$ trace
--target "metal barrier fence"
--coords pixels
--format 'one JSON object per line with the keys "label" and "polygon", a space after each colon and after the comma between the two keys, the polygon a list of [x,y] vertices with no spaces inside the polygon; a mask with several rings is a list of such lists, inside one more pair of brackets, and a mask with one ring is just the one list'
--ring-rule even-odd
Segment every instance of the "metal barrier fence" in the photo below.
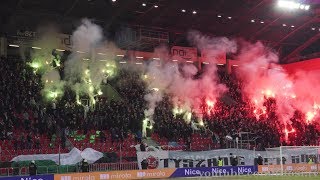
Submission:
{"label": "metal barrier fence", "polygon": [[[90,164],[89,169],[91,172],[96,171],[108,171],[129,170],[137,170],[138,166],[137,162],[129,162],[127,163],[108,163]],[[70,173],[79,172],[81,168],[77,165],[67,166],[60,166],[54,165],[56,166],[38,166],[37,169],[38,174],[51,174]],[[29,171],[28,167],[20,167],[22,168],[16,167],[9,167],[7,168],[0,168],[0,176],[6,176],[25,175],[29,175]]]}

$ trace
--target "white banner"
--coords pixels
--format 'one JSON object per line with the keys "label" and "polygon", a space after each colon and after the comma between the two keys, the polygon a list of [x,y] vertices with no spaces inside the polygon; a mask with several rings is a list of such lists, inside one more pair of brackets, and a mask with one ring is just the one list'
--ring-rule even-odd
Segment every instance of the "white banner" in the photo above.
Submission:
{"label": "white banner", "polygon": [[192,47],[185,47],[177,46],[173,46],[171,49],[172,60],[176,61],[180,61],[185,62],[185,61],[194,62],[198,60],[197,53],[197,49]]}
{"label": "white banner", "polygon": [[73,148],[69,153],[55,154],[45,154],[25,155],[20,155],[15,157],[10,161],[22,161],[41,160],[51,160],[59,164],[59,159],[61,164],[62,165],[72,165],[77,163],[84,159],[88,160],[89,163],[93,163],[103,157],[103,153],[102,153],[91,148],[87,148],[82,151],[76,148]]}
{"label": "white banner", "polygon": [[230,165],[230,152],[234,155],[239,157],[239,164],[244,165],[254,165],[254,157],[255,159],[259,153],[263,157],[271,156],[275,156],[278,152],[269,153],[267,156],[266,151],[257,151],[241,149],[216,149],[218,150],[204,151],[193,152],[181,151],[163,151],[137,152],[137,158],[140,169],[141,167],[141,163],[143,159],[147,159],[148,163],[148,169],[161,168],[169,168],[202,167],[208,167],[217,166],[217,161],[219,157],[223,159],[225,165]]}

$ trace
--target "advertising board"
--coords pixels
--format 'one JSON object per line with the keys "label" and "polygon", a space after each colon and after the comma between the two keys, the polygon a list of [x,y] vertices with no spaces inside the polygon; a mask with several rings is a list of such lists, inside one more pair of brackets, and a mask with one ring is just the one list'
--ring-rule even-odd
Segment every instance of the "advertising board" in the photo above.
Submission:
{"label": "advertising board", "polygon": [[29,176],[20,176],[4,177],[0,177],[1,180],[54,180],[54,175],[52,174],[48,174],[50,175],[45,175]]}
{"label": "advertising board", "polygon": [[97,172],[84,173],[64,174],[57,174],[54,176],[54,180],[84,180],[82,179],[91,180],[112,180],[133,179],[149,179],[168,178],[172,175],[175,170],[175,169],[168,168],[166,169],[161,169],[141,170],[137,170],[121,171],[117,171]]}
{"label": "advertising board", "polygon": [[[320,168],[320,166],[316,164],[284,164],[282,168],[284,173],[289,173],[306,172],[317,172]],[[281,172],[281,165],[259,165],[258,168],[258,172],[261,173],[277,173]]]}
{"label": "advertising board", "polygon": [[254,174],[258,171],[257,170],[256,166],[226,166],[222,167],[213,167],[193,168],[179,168],[170,176],[173,177],[192,177],[196,176],[205,177],[217,176],[236,175],[247,175]]}

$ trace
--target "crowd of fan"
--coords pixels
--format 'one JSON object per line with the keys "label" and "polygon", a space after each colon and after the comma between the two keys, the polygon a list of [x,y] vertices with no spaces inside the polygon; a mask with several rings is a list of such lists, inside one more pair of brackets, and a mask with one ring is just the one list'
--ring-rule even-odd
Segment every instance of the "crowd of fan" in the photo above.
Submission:
{"label": "crowd of fan", "polygon": [[[39,137],[45,135],[51,140],[60,137],[64,148],[65,140],[65,135],[74,130],[82,130],[85,134],[90,130],[109,130],[112,141],[120,141],[127,137],[129,133],[136,134],[137,138],[141,140],[141,129],[146,103],[144,99],[146,92],[145,84],[140,75],[135,72],[123,69],[118,72],[117,76],[108,82],[120,95],[122,99],[118,101],[111,101],[103,98],[97,99],[97,104],[95,110],[88,110],[82,105],[78,105],[75,100],[75,94],[70,90],[65,90],[64,96],[53,105],[43,102],[41,93],[42,85],[40,76],[33,72],[32,68],[24,61],[19,58],[1,58],[0,75],[0,124],[0,140],[13,140],[15,149],[23,149],[40,148]],[[284,125],[279,124],[272,104],[277,103],[272,100],[267,100],[268,114],[257,118],[249,102],[242,97],[241,90],[241,82],[234,76],[219,71],[220,80],[230,89],[224,96],[218,100],[212,114],[203,116],[204,125],[198,127],[197,132],[207,136],[211,136],[213,141],[221,147],[226,147],[226,135],[236,137],[238,132],[250,132],[255,134],[257,138],[256,148],[260,149],[288,144],[293,145],[311,145],[317,143],[318,131],[317,124],[303,124],[303,116],[298,111],[292,119],[291,128],[296,129],[295,133],[289,137],[287,142],[283,131]],[[173,105],[170,101],[170,96],[167,96],[159,103],[155,111],[154,118],[155,123],[154,128],[155,132],[171,141],[176,141],[180,138],[184,138],[186,142],[190,142],[190,137],[195,130],[194,125],[197,119],[191,119],[191,123],[186,123],[182,116],[172,114]],[[103,134],[100,141],[106,141]]]}
{"label": "crowd of fan", "polygon": [[[253,105],[241,92],[241,82],[234,73],[230,75],[223,71],[218,71],[219,78],[222,83],[226,84],[229,90],[226,94],[217,101],[213,110],[214,113],[208,114],[204,109],[203,114],[203,119],[204,125],[194,126],[195,119],[186,124],[182,117],[178,116],[173,118],[170,106],[167,99],[160,103],[156,110],[156,116],[158,124],[155,127],[155,131],[161,136],[166,138],[170,141],[174,141],[180,138],[184,138],[186,142],[191,141],[187,138],[194,132],[202,134],[202,136],[207,136],[212,137],[212,141],[223,148],[230,147],[227,142],[231,140],[225,137],[229,136],[234,139],[239,138],[241,132],[248,132],[248,139],[254,140],[248,148],[254,148],[257,150],[264,150],[265,148],[278,147],[281,145],[318,145],[318,138],[320,134],[320,127],[318,123],[306,124],[305,117],[301,112],[296,111],[294,116],[290,119],[292,124],[282,124],[276,114],[275,105],[276,103],[274,99],[265,99],[265,105],[268,113],[259,115],[255,114]],[[283,130],[287,129],[288,133]]]}
{"label": "crowd of fan", "polygon": [[[62,98],[53,102],[45,102],[42,97],[41,90],[43,86],[40,75],[34,72],[33,70],[25,61],[18,57],[10,57],[6,58],[2,57],[0,61],[1,64],[0,69],[0,92],[2,96],[0,98],[0,138],[2,146],[6,146],[6,141],[12,141],[15,150],[48,148],[40,146],[40,137],[44,137],[49,139],[48,146],[53,147],[58,139],[61,140],[62,149],[65,147],[67,135],[74,131],[78,130],[86,134],[91,130],[106,130],[110,132],[112,141],[120,141],[126,138],[129,133],[136,134],[138,139],[141,139],[141,123],[139,120],[143,119],[144,101],[142,101],[144,93],[144,87],[139,85],[138,81],[132,77],[132,73],[118,72],[122,75],[112,82],[110,82],[113,86],[123,97],[121,101],[110,101],[104,98],[97,99],[96,109],[87,108],[86,105],[78,105],[75,100],[75,95],[70,89],[66,89]],[[106,140],[105,135],[102,131],[100,136],[101,142]],[[123,87],[124,83],[128,85],[132,84],[132,87]],[[137,93],[140,98],[137,98]]]}

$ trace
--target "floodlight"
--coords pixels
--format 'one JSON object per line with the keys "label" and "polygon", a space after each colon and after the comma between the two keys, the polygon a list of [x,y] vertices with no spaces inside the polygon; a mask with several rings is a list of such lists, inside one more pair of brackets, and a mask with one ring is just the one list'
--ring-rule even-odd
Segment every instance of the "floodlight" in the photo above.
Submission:
{"label": "floodlight", "polygon": [[298,2],[296,2],[292,0],[278,0],[278,7],[285,9],[295,9],[308,10],[310,9],[310,5],[306,4],[302,4]]}
{"label": "floodlight", "polygon": [[309,10],[310,9],[310,5],[305,5],[305,10]]}

